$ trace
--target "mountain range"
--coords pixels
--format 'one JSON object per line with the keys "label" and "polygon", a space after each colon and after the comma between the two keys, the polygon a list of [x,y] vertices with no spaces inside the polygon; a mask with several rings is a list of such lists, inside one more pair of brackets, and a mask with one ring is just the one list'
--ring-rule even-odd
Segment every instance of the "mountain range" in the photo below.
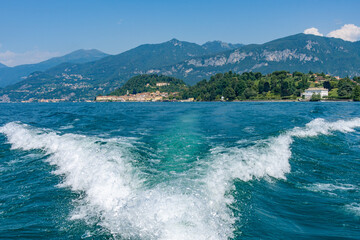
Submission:
{"label": "mountain range", "polygon": [[26,78],[30,74],[36,71],[44,71],[55,66],[65,62],[74,63],[83,63],[98,60],[109,55],[107,54],[95,49],[87,50],[81,49],[60,57],[55,57],[45,61],[35,64],[26,64],[13,67],[8,67],[5,65],[0,63],[0,87],[4,87],[8,85],[14,84]]}
{"label": "mountain range", "polygon": [[360,75],[360,42],[350,42],[339,39],[302,34],[297,34],[262,44],[254,44],[248,45],[223,43],[219,41],[208,42],[202,45],[173,39],[159,44],[145,44],[117,55],[109,55],[97,60],[79,63],[72,61],[65,61],[44,71],[39,69],[23,80],[0,90],[0,97],[5,96],[12,101],[46,98],[54,98],[71,101],[92,99],[99,94],[106,94],[120,87],[130,78],[139,74],[150,74],[154,73],[177,77],[191,85],[216,73],[231,71],[239,73],[249,71],[268,73],[279,70],[310,72],[322,72],[343,77]]}
{"label": "mountain range", "polygon": [[160,68],[154,68],[147,71],[164,74],[184,79],[187,83],[192,84],[219,72],[225,72],[231,70],[238,73],[251,71],[265,73],[270,73],[274,71],[281,70],[307,72],[311,71],[316,72],[323,72],[332,75],[337,75],[343,77],[360,75],[360,41],[356,42],[350,42],[335,38],[330,38],[304,34],[295,35],[275,40],[270,42],[258,45],[253,44],[244,46],[238,49],[223,52],[209,56],[195,57],[171,66],[167,66]]}

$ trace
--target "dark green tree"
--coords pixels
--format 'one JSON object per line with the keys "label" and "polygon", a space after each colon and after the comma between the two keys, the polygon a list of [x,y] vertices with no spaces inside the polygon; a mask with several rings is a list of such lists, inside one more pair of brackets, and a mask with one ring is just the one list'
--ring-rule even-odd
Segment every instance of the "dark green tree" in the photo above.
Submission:
{"label": "dark green tree", "polygon": [[260,80],[258,84],[258,93],[261,94],[264,92],[264,88],[265,82],[264,80]]}
{"label": "dark green tree", "polygon": [[288,96],[292,95],[293,91],[291,87],[291,83],[288,82],[290,81],[283,81],[281,85],[281,95],[282,97],[287,96]]}
{"label": "dark green tree", "polygon": [[356,101],[360,101],[360,86],[358,85],[354,88],[353,93],[353,100]]}
{"label": "dark green tree", "polygon": [[226,100],[233,101],[236,97],[236,95],[234,89],[230,87],[226,87],[223,92],[223,95]]}
{"label": "dark green tree", "polygon": [[270,86],[269,82],[266,81],[264,84],[264,92],[269,92],[270,90]]}
{"label": "dark green tree", "polygon": [[244,95],[246,99],[248,99],[256,96],[257,94],[255,90],[251,88],[246,88],[244,92]]}
{"label": "dark green tree", "polygon": [[331,84],[329,81],[325,81],[324,83],[323,81],[323,87],[329,90],[330,91],[332,89]]}
{"label": "dark green tree", "polygon": [[351,98],[352,94],[352,91],[353,87],[350,81],[351,80],[340,80],[338,84],[338,96],[341,98],[347,99]]}

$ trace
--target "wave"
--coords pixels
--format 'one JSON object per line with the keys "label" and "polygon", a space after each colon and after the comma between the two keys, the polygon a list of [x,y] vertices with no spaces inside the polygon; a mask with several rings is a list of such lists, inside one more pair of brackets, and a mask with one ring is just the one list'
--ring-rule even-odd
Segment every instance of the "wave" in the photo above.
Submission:
{"label": "wave", "polygon": [[304,127],[296,127],[276,137],[272,137],[265,140],[259,141],[254,145],[246,148],[238,147],[227,148],[219,147],[212,149],[212,160],[208,164],[208,168],[207,173],[203,181],[207,191],[206,194],[210,200],[210,205],[218,209],[222,209],[221,212],[226,213],[226,216],[222,215],[225,222],[231,222],[225,219],[232,219],[234,222],[233,214],[225,209],[234,202],[233,196],[229,192],[234,189],[233,181],[237,179],[244,181],[249,181],[255,179],[265,178],[286,179],[286,175],[291,169],[289,161],[291,157],[291,145],[295,138],[301,138],[314,137],[320,135],[328,135],[335,131],[339,131],[344,133],[356,131],[354,129],[360,127],[360,118],[356,118],[349,120],[341,120],[334,122],[325,121],[324,119],[318,118],[310,122]]}
{"label": "wave", "polygon": [[351,191],[359,189],[354,185],[350,184],[339,184],[321,183],[316,183],[305,187],[305,189],[315,192],[324,192],[343,191]]}
{"label": "wave", "polygon": [[313,137],[322,134],[328,135],[334,131],[349,132],[360,126],[360,119],[356,118],[346,121],[328,122],[322,119],[315,119],[302,128],[297,127],[277,136],[258,142],[254,145],[244,148],[240,146],[231,148],[217,147],[211,150],[208,159],[202,159],[198,170],[197,178],[192,181],[187,181],[184,187],[181,183],[163,182],[151,187],[146,187],[145,178],[150,176],[143,175],[132,163],[136,160],[130,149],[134,147],[127,138],[117,141],[110,141],[93,137],[70,134],[62,134],[49,130],[39,129],[17,122],[9,123],[0,128],[0,132],[6,135],[13,148],[26,150],[41,149],[48,155],[47,161],[58,168],[53,174],[65,177],[60,187],[67,187],[74,191],[83,192],[85,197],[79,200],[78,207],[71,213],[71,220],[81,219],[90,223],[95,219],[115,237],[150,239],[228,239],[234,237],[234,224],[236,219],[229,205],[233,204],[234,200],[230,192],[234,187],[233,180],[249,181],[254,179],[267,178],[286,179],[286,174],[290,172],[291,144],[295,138]]}

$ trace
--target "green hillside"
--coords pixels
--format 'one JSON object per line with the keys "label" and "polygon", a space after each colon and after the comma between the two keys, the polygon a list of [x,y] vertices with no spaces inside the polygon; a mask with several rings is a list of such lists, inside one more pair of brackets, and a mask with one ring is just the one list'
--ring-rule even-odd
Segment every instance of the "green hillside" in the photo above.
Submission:
{"label": "green hillside", "polygon": [[[272,73],[264,75],[259,72],[255,73],[251,72],[245,72],[241,74],[230,72],[224,73],[219,73],[211,76],[209,81],[203,80],[191,87],[181,93],[181,98],[185,99],[189,98],[193,98],[198,101],[216,101],[223,100],[227,101],[240,100],[293,100],[298,99],[305,90],[310,87],[323,87],[329,89],[329,99],[352,99],[357,100],[360,96],[360,78],[356,77],[352,80],[348,78],[338,80],[331,76],[325,75],[324,73],[318,74],[309,73],[305,74],[298,72],[291,73],[287,71],[276,71]],[[319,78],[323,79],[320,81],[316,80]]]}
{"label": "green hillside", "polygon": [[[157,91],[164,92],[179,92],[188,89],[184,81],[176,78],[162,75],[152,74],[149,75],[145,74],[146,75],[141,75],[133,77],[126,82],[122,87],[112,92],[110,95],[118,95],[118,96],[127,94],[127,93],[131,94],[135,94],[145,92],[153,92]],[[158,85],[165,84],[162,86],[156,86]]]}

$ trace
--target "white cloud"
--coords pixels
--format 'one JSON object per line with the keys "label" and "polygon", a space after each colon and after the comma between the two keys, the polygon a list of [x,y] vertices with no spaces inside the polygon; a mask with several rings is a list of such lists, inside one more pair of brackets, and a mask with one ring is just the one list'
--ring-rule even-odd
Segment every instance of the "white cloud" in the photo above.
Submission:
{"label": "white cloud", "polygon": [[326,35],[329,37],[339,38],[344,40],[353,42],[356,41],[360,40],[360,27],[357,26],[353,24],[345,24],[345,25],[341,27],[342,28],[333,31]]}
{"label": "white cloud", "polygon": [[323,34],[321,34],[317,28],[311,27],[313,28],[309,28],[304,30],[304,34],[310,34],[318,36],[323,36]]}
{"label": "white cloud", "polygon": [[50,58],[59,56],[61,54],[57,52],[53,52],[36,50],[27,51],[22,53],[17,53],[7,50],[8,51],[0,52],[0,62],[10,67],[11,67],[24,64],[31,64],[40,62],[46,60]]}

